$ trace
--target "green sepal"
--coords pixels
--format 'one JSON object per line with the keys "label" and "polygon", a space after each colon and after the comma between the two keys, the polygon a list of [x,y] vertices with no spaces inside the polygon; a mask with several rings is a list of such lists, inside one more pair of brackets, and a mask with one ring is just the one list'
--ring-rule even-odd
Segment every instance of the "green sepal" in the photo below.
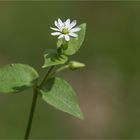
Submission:
{"label": "green sepal", "polygon": [[57,52],[57,50],[51,49],[47,49],[44,54],[44,66],[43,64],[42,68],[46,68],[47,67],[56,65],[63,64],[66,62],[67,62],[68,59],[67,56]]}

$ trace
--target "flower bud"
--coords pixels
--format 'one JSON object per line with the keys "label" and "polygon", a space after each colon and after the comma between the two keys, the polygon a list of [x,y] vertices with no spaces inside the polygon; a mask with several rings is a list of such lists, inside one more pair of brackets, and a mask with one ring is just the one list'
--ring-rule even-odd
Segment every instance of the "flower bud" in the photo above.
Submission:
{"label": "flower bud", "polygon": [[70,62],[69,63],[69,67],[71,70],[75,70],[81,68],[86,66],[84,65],[86,64],[75,61],[72,61]]}

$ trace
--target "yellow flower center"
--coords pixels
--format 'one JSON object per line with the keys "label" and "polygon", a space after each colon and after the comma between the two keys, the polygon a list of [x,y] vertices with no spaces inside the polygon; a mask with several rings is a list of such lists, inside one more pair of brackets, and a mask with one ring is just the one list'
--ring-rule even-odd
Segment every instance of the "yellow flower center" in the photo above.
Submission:
{"label": "yellow flower center", "polygon": [[66,28],[65,27],[62,31],[62,34],[68,34],[69,32],[70,31]]}

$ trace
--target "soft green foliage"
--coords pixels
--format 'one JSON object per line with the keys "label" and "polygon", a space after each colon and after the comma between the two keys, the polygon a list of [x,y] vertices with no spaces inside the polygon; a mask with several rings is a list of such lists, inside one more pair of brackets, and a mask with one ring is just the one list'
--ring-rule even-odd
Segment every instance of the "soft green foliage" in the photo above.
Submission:
{"label": "soft green foliage", "polygon": [[35,84],[39,76],[38,75],[38,74],[31,66],[23,64],[10,64],[12,65],[7,65],[1,68],[0,71],[0,92],[4,93],[8,93],[19,92],[26,89],[26,88],[31,87]]}
{"label": "soft green foliage", "polygon": [[41,67],[45,68],[51,66],[62,64],[63,64],[68,60],[67,56],[66,56],[62,54],[57,53],[57,51],[53,49],[47,49],[44,55],[44,59],[45,61],[43,66]]}
{"label": "soft green foliage", "polygon": [[79,105],[78,105],[75,93],[71,86],[64,80],[60,78],[56,77],[58,78],[53,78],[46,80],[44,84],[42,86],[40,90],[39,90],[41,94],[43,100],[47,102],[49,104],[60,110],[68,113],[77,117],[81,119],[83,119],[83,115],[80,110]]}
{"label": "soft green foliage", "polygon": [[33,87],[35,95],[39,93],[41,94],[43,100],[49,104],[60,110],[70,114],[78,118],[83,119],[83,115],[78,104],[75,93],[71,86],[64,80],[60,78],[55,77],[55,74],[63,70],[68,68],[72,70],[74,70],[85,66],[84,64],[76,61],[72,61],[65,65],[54,70],[54,66],[59,65],[65,64],[68,60],[68,56],[74,54],[78,51],[82,44],[84,40],[86,28],[86,24],[84,23],[79,26],[81,30],[77,33],[78,37],[73,38],[72,36],[69,41],[64,40],[63,38],[58,40],[57,43],[57,47],[54,49],[47,49],[44,54],[44,64],[41,68],[46,68],[50,67],[46,75],[40,85],[37,83],[39,76],[37,72],[31,66],[23,64],[16,64],[6,65],[5,67],[1,68],[0,69],[0,92],[3,93],[14,93],[22,91],[26,89],[26,88]]}
{"label": "soft green foliage", "polygon": [[82,29],[76,34],[78,34],[78,38],[71,38],[69,42],[68,43],[68,47],[65,51],[65,54],[68,55],[72,55],[76,53],[80,48],[84,40],[85,36],[86,27],[86,23],[84,23],[78,26]]}

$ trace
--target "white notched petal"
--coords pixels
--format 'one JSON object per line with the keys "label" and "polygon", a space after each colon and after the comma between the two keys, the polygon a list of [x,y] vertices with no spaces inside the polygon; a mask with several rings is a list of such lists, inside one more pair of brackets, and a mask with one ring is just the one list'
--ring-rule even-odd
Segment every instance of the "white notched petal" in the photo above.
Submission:
{"label": "white notched petal", "polygon": [[70,36],[74,37],[78,37],[78,35],[74,33],[69,33]]}
{"label": "white notched petal", "polygon": [[67,19],[65,23],[66,27],[69,28],[70,28],[70,19]]}
{"label": "white notched petal", "polygon": [[60,28],[58,22],[56,21],[54,21],[55,26],[58,28]]}
{"label": "white notched petal", "polygon": [[61,31],[57,28],[49,27],[53,30],[56,31]]}
{"label": "white notched petal", "polygon": [[81,30],[81,28],[77,27],[72,29],[71,28],[70,32],[77,32]]}
{"label": "white notched petal", "polygon": [[56,36],[62,34],[59,32],[55,32],[51,33],[51,35]]}
{"label": "white notched petal", "polygon": [[60,18],[58,20],[59,27],[62,28],[64,25]]}
{"label": "white notched petal", "polygon": [[69,35],[66,35],[64,36],[66,41],[69,41],[70,39]]}
{"label": "white notched petal", "polygon": [[70,25],[70,29],[74,27],[77,23],[77,21],[75,20],[73,20]]}
{"label": "white notched petal", "polygon": [[64,35],[62,34],[57,38],[59,39],[64,37]]}

